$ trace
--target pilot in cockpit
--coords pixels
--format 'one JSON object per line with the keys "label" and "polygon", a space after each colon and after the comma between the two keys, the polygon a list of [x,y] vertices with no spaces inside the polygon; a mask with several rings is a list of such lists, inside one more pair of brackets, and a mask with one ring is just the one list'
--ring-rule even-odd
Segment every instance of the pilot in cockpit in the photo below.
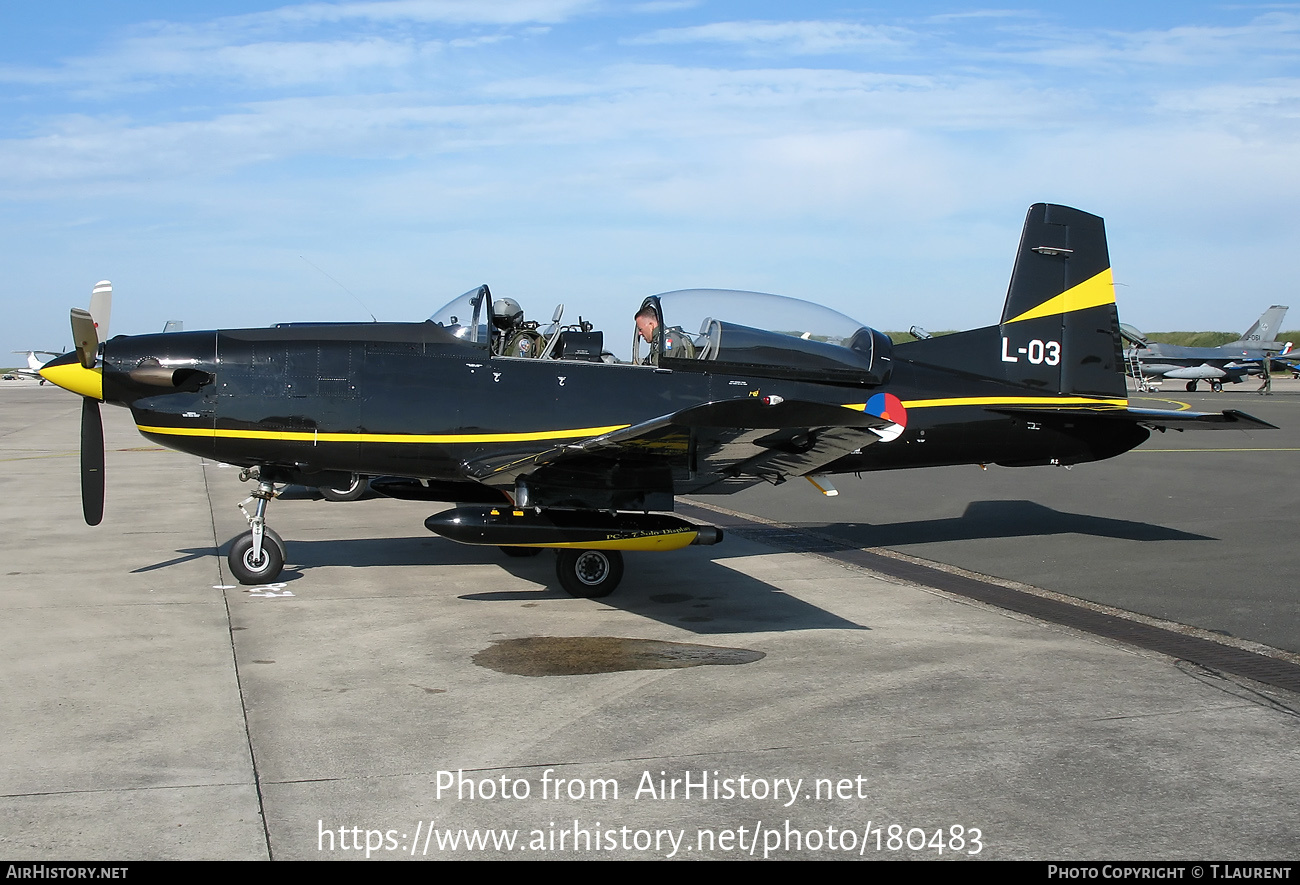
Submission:
{"label": "pilot in cockpit", "polygon": [[661,322],[657,309],[651,304],[646,304],[636,315],[635,320],[637,332],[640,338],[649,345],[649,353],[647,361],[657,366],[661,355],[677,358],[689,359],[695,357],[695,349],[692,341],[680,327],[666,327],[660,335]]}
{"label": "pilot in cockpit", "polygon": [[529,358],[538,356],[541,352],[542,338],[537,330],[538,324],[534,322],[524,322],[524,312],[516,300],[507,297],[495,300],[492,304],[491,315],[493,330],[492,352],[496,355],[503,356]]}

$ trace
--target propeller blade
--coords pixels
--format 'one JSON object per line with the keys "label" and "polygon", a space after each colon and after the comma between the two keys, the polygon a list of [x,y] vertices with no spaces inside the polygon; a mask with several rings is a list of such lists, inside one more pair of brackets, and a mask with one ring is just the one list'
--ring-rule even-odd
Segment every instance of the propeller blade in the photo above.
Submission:
{"label": "propeller blade", "polygon": [[93,287],[89,307],[89,312],[93,317],[97,331],[98,342],[102,343],[108,339],[109,325],[113,289],[111,281],[104,280],[99,282]]}
{"label": "propeller blade", "polygon": [[89,369],[94,367],[97,356],[99,341],[93,317],[89,312],[79,308],[71,308],[71,321],[74,345],[82,366]]}
{"label": "propeller blade", "polygon": [[105,495],[104,474],[105,459],[102,421],[98,401],[85,397],[82,406],[81,439],[81,484],[83,513],[86,523],[92,526],[97,525],[102,521]]}

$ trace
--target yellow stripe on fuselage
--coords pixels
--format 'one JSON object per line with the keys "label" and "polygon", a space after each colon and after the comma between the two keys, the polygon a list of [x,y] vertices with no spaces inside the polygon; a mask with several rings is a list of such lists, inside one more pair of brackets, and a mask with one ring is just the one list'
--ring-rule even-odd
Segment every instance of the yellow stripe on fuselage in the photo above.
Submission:
{"label": "yellow stripe on fuselage", "polygon": [[1012,323],[1048,316],[1059,315],[1115,302],[1113,278],[1111,269],[1107,268],[1089,279],[1021,314],[1005,322]]}
{"label": "yellow stripe on fuselage", "polygon": [[[626,428],[628,424],[610,426],[516,433],[404,434],[352,433],[194,428],[137,425],[142,433],[170,436],[291,442],[330,443],[463,444],[522,442],[590,438]],[[956,397],[901,401],[906,409],[971,406],[1032,406],[1058,408],[1084,408],[1125,409],[1129,405],[1126,399],[1080,397],[1059,397],[1006,396],[1002,397]],[[864,411],[867,403],[844,404],[847,409]]]}
{"label": "yellow stripe on fuselage", "polygon": [[431,444],[540,441],[591,437],[626,428],[627,424],[602,427],[515,433],[412,434],[347,433],[300,431],[242,430],[203,428],[186,428],[137,425],[142,433],[176,436],[297,442]]}
{"label": "yellow stripe on fuselage", "polygon": [[[1060,408],[1082,408],[1127,409],[1128,399],[1083,397],[1046,397],[1024,396],[1004,396],[1002,397],[956,397],[910,400],[901,400],[903,407],[909,409],[968,406],[1030,406]],[[846,404],[845,408],[864,411],[867,404]]]}
{"label": "yellow stripe on fuselage", "polygon": [[959,397],[903,401],[904,407],[910,409],[955,406],[1032,406],[1062,408],[1091,408],[1124,409],[1128,407],[1127,399],[1081,397],[1016,397]]}

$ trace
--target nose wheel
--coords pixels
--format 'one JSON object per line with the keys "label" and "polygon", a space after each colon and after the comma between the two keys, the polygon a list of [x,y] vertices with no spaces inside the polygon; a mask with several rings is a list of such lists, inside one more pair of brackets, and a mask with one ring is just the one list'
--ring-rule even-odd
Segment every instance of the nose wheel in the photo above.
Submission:
{"label": "nose wheel", "polygon": [[234,577],[242,584],[249,585],[262,584],[274,581],[281,573],[285,560],[285,551],[284,542],[274,530],[264,527],[260,554],[254,548],[254,540],[252,532],[239,536],[232,545],[228,558],[228,564]]}
{"label": "nose wheel", "polygon": [[622,554],[616,550],[589,550],[559,549],[557,561],[557,576],[562,586],[570,595],[580,598],[599,598],[609,595],[620,583],[624,569]]}
{"label": "nose wheel", "polygon": [[[232,574],[240,584],[253,585],[274,581],[281,573],[285,562],[285,545],[279,534],[265,525],[265,513],[268,502],[278,494],[272,482],[263,479],[250,497],[238,505],[249,522],[250,532],[237,537],[232,544],[227,560]],[[255,501],[256,505],[251,515],[244,506]],[[242,478],[250,478],[253,473],[246,471]]]}

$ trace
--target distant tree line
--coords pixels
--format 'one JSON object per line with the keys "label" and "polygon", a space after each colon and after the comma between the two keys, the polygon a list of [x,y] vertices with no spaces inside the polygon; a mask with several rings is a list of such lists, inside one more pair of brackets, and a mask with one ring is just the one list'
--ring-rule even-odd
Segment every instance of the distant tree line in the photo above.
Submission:
{"label": "distant tree line", "polygon": [[[1217,347],[1239,339],[1242,333],[1230,332],[1191,332],[1176,331],[1166,332],[1144,333],[1149,341],[1180,346],[1209,347]],[[1275,339],[1282,342],[1291,341],[1300,349],[1300,329],[1278,333]],[[888,331],[886,333],[894,343],[902,343],[915,340],[908,331]],[[951,334],[958,330],[933,331],[935,337]]]}
{"label": "distant tree line", "polygon": [[[1230,332],[1188,332],[1177,331],[1169,332],[1145,333],[1149,341],[1182,346],[1209,347],[1217,347],[1239,339],[1242,333]],[[1277,333],[1275,341],[1292,341],[1300,346],[1300,331],[1292,331]]]}

